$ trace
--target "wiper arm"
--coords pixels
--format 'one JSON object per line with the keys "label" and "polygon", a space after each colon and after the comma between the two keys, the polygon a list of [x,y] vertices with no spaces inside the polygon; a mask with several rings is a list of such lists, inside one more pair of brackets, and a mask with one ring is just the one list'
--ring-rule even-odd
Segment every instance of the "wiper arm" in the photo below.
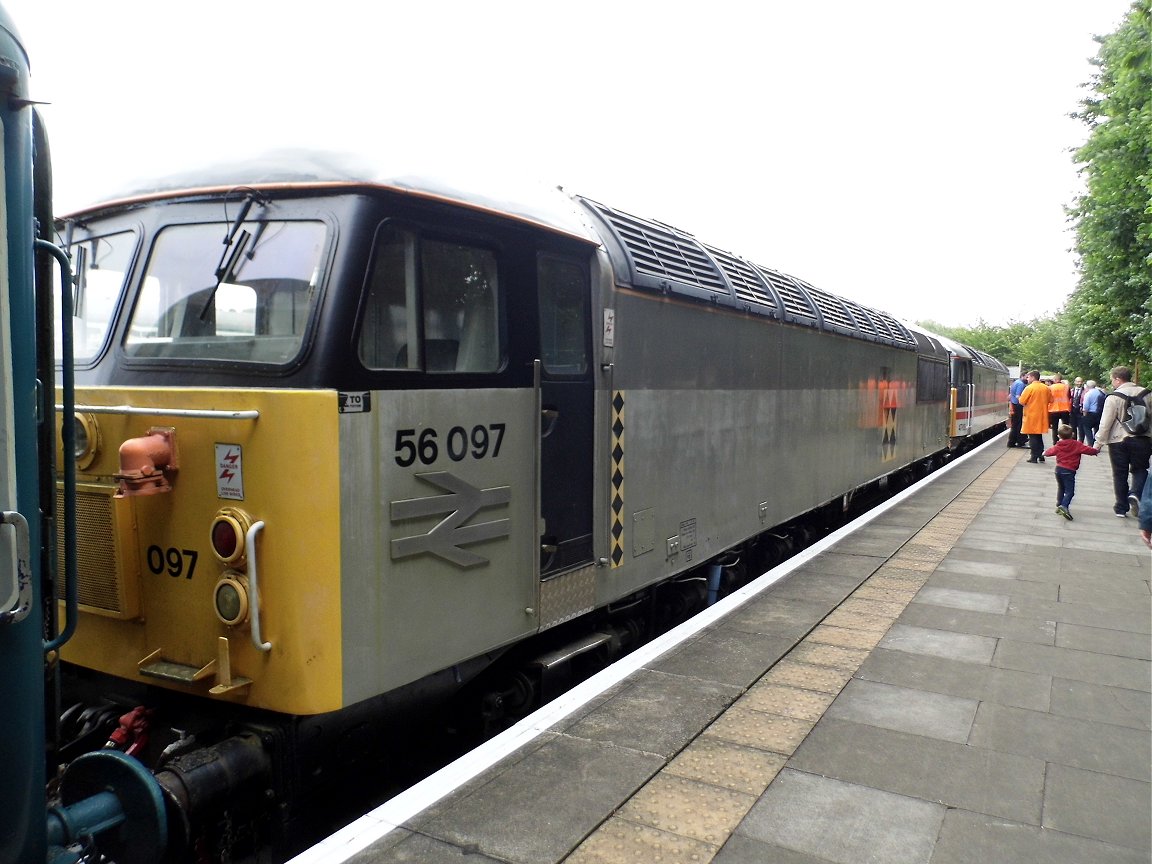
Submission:
{"label": "wiper arm", "polygon": [[234,244],[229,237],[229,247],[227,247],[215,272],[215,282],[207,296],[199,315],[199,320],[204,321],[218,291],[222,283],[231,279],[243,254],[251,236],[247,230],[242,230]]}
{"label": "wiper arm", "polygon": [[[264,201],[254,192],[250,192],[246,197],[236,217],[225,236],[223,241],[224,249],[215,272],[215,282],[207,296],[198,317],[200,321],[204,321],[221,284],[229,279],[234,272],[251,235],[242,227],[253,204],[258,201],[263,205]],[[258,229],[258,235],[263,232],[263,224]],[[239,233],[239,242],[234,243]]]}

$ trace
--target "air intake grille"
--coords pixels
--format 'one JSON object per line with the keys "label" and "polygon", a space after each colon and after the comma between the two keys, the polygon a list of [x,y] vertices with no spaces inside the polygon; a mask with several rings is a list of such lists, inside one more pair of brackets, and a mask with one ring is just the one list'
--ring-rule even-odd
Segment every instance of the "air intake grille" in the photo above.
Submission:
{"label": "air intake grille", "polygon": [[789,315],[809,319],[815,319],[814,311],[805,296],[790,278],[772,270],[758,266],[757,270],[776,290],[784,304],[785,310]]}
{"label": "air intake grille", "polygon": [[774,309],[776,304],[758,276],[755,268],[747,262],[719,249],[705,245],[704,247],[721,269],[733,287],[737,297],[741,300],[758,304]]}
{"label": "air intake grille", "polygon": [[829,293],[815,288],[807,283],[801,282],[802,286],[817,305],[826,327],[837,327],[851,332],[857,330],[856,324],[840,299]]}
{"label": "air intake grille", "polygon": [[[77,489],[76,512],[77,516],[78,598],[80,606],[87,611],[118,618],[133,618],[139,616],[138,585],[138,568],[125,565],[118,551],[123,548],[130,553],[135,549],[134,543],[126,542],[134,534],[133,519],[118,519],[114,505],[121,502],[127,509],[133,505],[131,499],[123,499],[119,502],[113,499],[114,487],[90,486]],[[56,498],[57,552],[57,599],[64,600],[64,521],[62,488],[58,488]]]}
{"label": "air intake grille", "polygon": [[729,289],[701,246],[694,238],[662,224],[638,218],[585,199],[587,204],[595,209],[613,227],[632,258],[637,273],[701,288],[728,295]]}
{"label": "air intake grille", "polygon": [[860,339],[887,343],[906,348],[916,348],[916,337],[892,317],[814,287],[801,280],[700,242],[692,235],[665,224],[633,216],[581,196],[573,196],[590,210],[620,280],[631,287],[652,290],[708,303],[712,307],[723,307],[804,325],[820,327]]}

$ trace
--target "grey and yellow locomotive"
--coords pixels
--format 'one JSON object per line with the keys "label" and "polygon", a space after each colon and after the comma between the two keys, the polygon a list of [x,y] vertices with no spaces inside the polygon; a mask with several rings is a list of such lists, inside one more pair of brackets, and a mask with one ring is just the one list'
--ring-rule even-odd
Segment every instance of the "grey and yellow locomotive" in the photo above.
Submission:
{"label": "grey and yellow locomotive", "polygon": [[[189,843],[208,834],[241,787],[283,799],[318,787],[342,754],[357,754],[376,716],[402,713],[409,701],[478,686],[485,711],[515,713],[592,655],[603,658],[643,638],[655,618],[678,619],[706,600],[694,575],[711,562],[767,563],[786,526],[810,526],[841,512],[854,496],[911,474],[1003,426],[1007,371],[1000,362],[659,224],[559,190],[527,202],[408,179],[385,179],[337,159],[279,160],[208,172],[72,214],[57,224],[75,265],[76,400],[77,460],[81,528],[80,627],[62,656],[82,684],[121,705],[145,705],[124,734],[155,739],[137,751],[155,767]],[[287,848],[292,804],[269,817]],[[485,674],[510,657],[516,670],[488,688]],[[231,789],[203,767],[224,762]]]}

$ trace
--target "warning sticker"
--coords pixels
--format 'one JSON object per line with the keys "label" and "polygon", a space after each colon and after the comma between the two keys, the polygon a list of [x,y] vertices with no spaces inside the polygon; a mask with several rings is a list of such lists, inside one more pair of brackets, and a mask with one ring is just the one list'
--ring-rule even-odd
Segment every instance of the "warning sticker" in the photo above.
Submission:
{"label": "warning sticker", "polygon": [[366,413],[371,411],[371,391],[349,392],[340,391],[338,394],[338,407],[339,413]]}
{"label": "warning sticker", "polygon": [[232,500],[244,500],[242,465],[242,450],[241,445],[216,443],[215,447],[216,465],[216,481],[218,498]]}

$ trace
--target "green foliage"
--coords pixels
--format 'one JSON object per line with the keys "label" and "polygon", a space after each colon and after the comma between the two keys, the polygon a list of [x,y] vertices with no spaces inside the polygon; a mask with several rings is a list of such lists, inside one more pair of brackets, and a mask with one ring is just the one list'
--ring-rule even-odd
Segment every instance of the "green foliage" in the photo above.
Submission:
{"label": "green foliage", "polygon": [[1037,368],[1051,372],[1058,372],[1070,378],[1078,376],[1100,380],[1104,372],[1116,363],[1098,361],[1069,328],[1066,317],[1061,314],[1050,318],[1038,318],[1028,322],[1012,321],[1005,325],[992,325],[980,320],[974,327],[952,327],[929,321],[917,322],[919,326],[996,357],[1009,366],[1018,365],[1024,368]]}
{"label": "green foliage", "polygon": [[1094,61],[1093,91],[1075,116],[1090,126],[1089,140],[1074,153],[1087,189],[1067,211],[1074,224],[1080,276],[1078,286],[1063,309],[1053,317],[996,326],[980,322],[972,328],[954,328],[926,321],[921,326],[991,354],[1008,364],[1106,381],[1108,369],[1121,364],[1133,367],[1142,383],[1152,382],[1152,0],[1134,0],[1125,20],[1114,34],[1097,38],[1100,48]]}
{"label": "green foliage", "polygon": [[1120,28],[1114,34],[1096,38],[1101,47],[1095,61],[1094,94],[1082,103],[1082,111],[1076,115],[1090,127],[1089,140],[1074,154],[1088,189],[1068,211],[1075,224],[1080,282],[1061,315],[1068,333],[1103,367],[1120,361],[1147,371],[1152,360],[1152,0],[1136,0]]}

